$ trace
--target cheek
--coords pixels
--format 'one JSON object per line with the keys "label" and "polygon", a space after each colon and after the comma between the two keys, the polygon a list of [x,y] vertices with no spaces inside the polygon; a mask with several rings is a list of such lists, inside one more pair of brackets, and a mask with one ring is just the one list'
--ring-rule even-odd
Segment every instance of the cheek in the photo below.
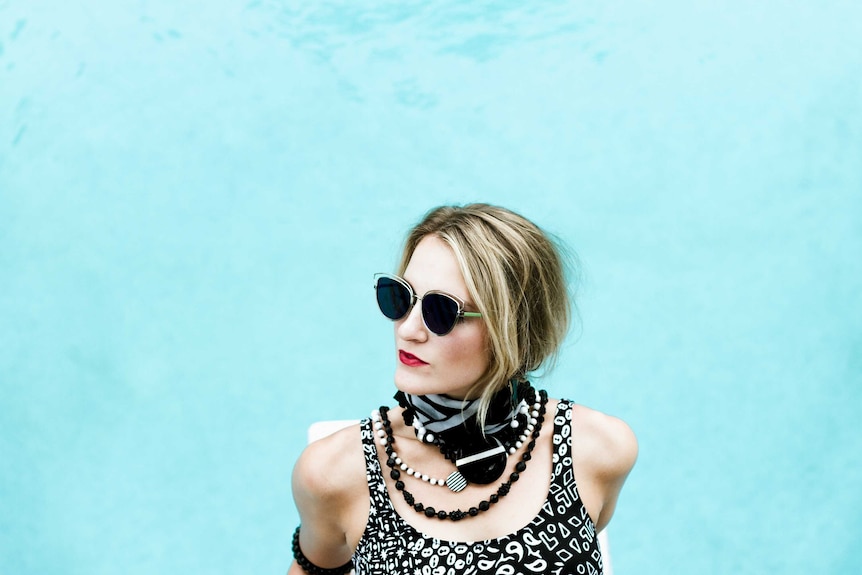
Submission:
{"label": "cheek", "polygon": [[480,371],[484,371],[488,364],[490,359],[490,355],[484,331],[477,331],[466,336],[453,340],[449,349],[452,357],[460,364],[464,367],[468,367]]}

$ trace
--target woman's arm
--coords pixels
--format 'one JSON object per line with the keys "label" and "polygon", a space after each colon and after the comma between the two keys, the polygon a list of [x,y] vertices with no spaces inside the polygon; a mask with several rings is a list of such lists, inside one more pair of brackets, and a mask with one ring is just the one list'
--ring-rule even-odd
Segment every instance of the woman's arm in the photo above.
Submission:
{"label": "woman's arm", "polygon": [[[370,503],[365,473],[364,459],[357,426],[352,426],[309,445],[300,456],[293,473],[293,496],[301,519],[300,547],[304,555],[314,564],[324,568],[335,568],[349,562],[366,522]],[[294,562],[288,571],[289,575],[304,575],[304,571]]]}
{"label": "woman's arm", "polygon": [[573,408],[572,420],[573,464],[579,493],[589,514],[599,531],[606,527],[612,516],[622,487],[637,459],[638,449],[637,439],[629,426],[619,419],[576,404]]}

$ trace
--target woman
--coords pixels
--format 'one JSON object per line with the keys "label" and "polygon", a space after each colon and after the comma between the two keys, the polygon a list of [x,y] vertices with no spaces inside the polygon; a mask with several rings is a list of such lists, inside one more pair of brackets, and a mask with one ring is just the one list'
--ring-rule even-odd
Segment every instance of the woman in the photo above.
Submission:
{"label": "woman", "polygon": [[357,574],[602,573],[596,534],[609,523],[621,488],[636,459],[637,442],[630,428],[622,421],[566,400],[552,400],[529,385],[527,375],[553,360],[568,329],[570,306],[560,254],[545,234],[528,220],[504,208],[478,204],[434,209],[409,233],[397,275],[378,274],[374,282],[378,305],[385,316],[394,321],[398,408],[374,410],[371,418],[308,446],[295,466],[293,488],[302,523],[294,535],[294,561],[288,574],[345,573],[354,565]]}

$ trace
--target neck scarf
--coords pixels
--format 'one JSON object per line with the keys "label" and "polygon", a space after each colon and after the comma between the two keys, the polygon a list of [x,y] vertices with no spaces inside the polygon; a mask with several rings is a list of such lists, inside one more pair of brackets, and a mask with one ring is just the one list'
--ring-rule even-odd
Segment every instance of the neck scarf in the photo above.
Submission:
{"label": "neck scarf", "polygon": [[496,454],[475,460],[468,466],[457,466],[469,481],[479,484],[487,484],[497,479],[505,469],[506,451],[515,443],[516,429],[512,427],[512,422],[527,406],[529,401],[535,401],[535,390],[527,383],[513,384],[496,394],[490,403],[483,426],[479,426],[478,415],[480,403],[478,399],[470,400],[455,399],[442,394],[414,395],[399,391],[394,397],[404,409],[403,416],[405,424],[414,427],[420,440],[436,444],[446,458],[454,463],[464,458],[497,450]]}
{"label": "neck scarf", "polygon": [[413,418],[417,419],[422,426],[445,442],[445,436],[454,439],[465,433],[469,435],[478,431],[486,436],[494,435],[505,429],[515,416],[520,405],[516,406],[511,400],[511,390],[507,388],[496,395],[492,401],[486,417],[485,426],[480,430],[478,422],[478,414],[480,403],[478,399],[470,400],[455,399],[441,394],[415,395],[398,392],[395,398],[405,410],[405,423],[413,426]]}

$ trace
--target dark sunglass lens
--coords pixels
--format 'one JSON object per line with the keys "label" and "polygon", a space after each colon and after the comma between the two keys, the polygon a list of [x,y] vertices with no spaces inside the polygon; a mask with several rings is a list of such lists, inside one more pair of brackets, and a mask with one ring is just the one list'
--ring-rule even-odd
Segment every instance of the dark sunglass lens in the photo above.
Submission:
{"label": "dark sunglass lens", "polygon": [[458,317],[458,303],[449,297],[439,294],[427,294],[422,301],[423,318],[429,330],[439,335],[444,335],[448,333],[453,329]]}
{"label": "dark sunglass lens", "polygon": [[409,291],[405,286],[390,278],[382,277],[377,280],[376,291],[377,302],[382,313],[388,318],[392,320],[398,320],[407,314],[410,308],[411,298]]}

